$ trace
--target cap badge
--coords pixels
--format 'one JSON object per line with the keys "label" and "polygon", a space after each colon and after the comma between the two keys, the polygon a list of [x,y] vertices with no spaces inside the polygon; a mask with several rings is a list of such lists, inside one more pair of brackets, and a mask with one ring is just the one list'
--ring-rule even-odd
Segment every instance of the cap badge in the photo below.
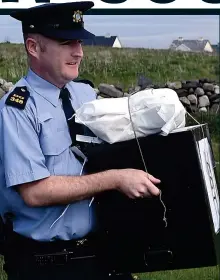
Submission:
{"label": "cap badge", "polygon": [[83,15],[81,11],[78,10],[74,12],[73,17],[73,22],[79,23],[77,22],[82,22],[83,18]]}

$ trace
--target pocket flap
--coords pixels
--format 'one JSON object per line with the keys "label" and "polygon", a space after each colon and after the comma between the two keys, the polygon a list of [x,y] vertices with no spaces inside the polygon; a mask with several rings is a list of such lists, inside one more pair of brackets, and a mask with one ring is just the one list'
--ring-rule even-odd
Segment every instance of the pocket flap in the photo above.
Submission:
{"label": "pocket flap", "polygon": [[56,135],[41,137],[41,148],[43,152],[44,155],[48,155],[53,156],[59,155],[71,146],[72,142],[68,132],[66,131],[59,131],[61,132],[57,132]]}
{"label": "pocket flap", "polygon": [[40,123],[44,122],[45,121],[53,118],[51,114],[48,112],[46,112],[38,116],[38,119]]}
{"label": "pocket flap", "polygon": [[41,125],[40,142],[41,148],[44,155],[53,156],[59,155],[71,146],[72,142],[68,129],[68,127],[64,127],[63,126],[61,130],[57,124],[57,120],[48,112],[44,112],[46,113],[41,114],[38,118]]}

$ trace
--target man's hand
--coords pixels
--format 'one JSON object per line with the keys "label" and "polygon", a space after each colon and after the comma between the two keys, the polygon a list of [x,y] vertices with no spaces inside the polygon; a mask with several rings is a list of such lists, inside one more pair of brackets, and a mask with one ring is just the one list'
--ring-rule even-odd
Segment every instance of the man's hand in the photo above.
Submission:
{"label": "man's hand", "polygon": [[35,207],[62,204],[68,204],[91,197],[101,192],[111,190],[116,190],[120,191],[131,198],[147,197],[153,195],[159,195],[160,191],[154,184],[160,183],[160,181],[147,173],[143,171],[134,169],[119,169],[115,170],[109,170],[88,175],[78,176],[51,176],[47,178],[24,184],[18,186],[18,191],[28,206]]}
{"label": "man's hand", "polygon": [[137,198],[148,197],[153,195],[156,196],[160,194],[160,190],[153,184],[159,184],[160,180],[145,172],[141,170],[131,169],[123,169],[117,171],[118,179],[119,177],[118,187],[117,189],[122,192],[130,198]]}

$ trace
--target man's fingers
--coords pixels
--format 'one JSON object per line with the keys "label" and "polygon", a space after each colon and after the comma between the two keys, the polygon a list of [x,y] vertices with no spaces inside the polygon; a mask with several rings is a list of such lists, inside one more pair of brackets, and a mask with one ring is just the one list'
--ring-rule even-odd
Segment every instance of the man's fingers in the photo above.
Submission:
{"label": "man's fingers", "polygon": [[148,191],[153,195],[158,196],[160,193],[160,191],[149,179],[147,183],[148,189]]}
{"label": "man's fingers", "polygon": [[161,182],[160,179],[155,178],[155,177],[148,173],[147,172],[148,179],[152,182],[156,184],[157,184]]}

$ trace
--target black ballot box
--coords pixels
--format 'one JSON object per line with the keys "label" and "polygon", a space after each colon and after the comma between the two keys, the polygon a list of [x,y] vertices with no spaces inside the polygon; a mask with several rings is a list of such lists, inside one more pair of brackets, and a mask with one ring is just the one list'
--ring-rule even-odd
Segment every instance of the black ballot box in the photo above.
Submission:
{"label": "black ballot box", "polygon": [[[142,272],[191,268],[218,265],[220,249],[219,200],[216,168],[211,143],[208,126],[204,124],[183,128],[171,133],[167,136],[152,135],[138,139],[142,153],[148,172],[162,181],[158,186],[161,190],[161,196],[164,206],[159,197],[154,197],[138,199],[131,199],[116,190],[103,192],[96,196],[93,202],[97,215],[99,239],[104,257],[108,264],[110,270],[117,273],[126,272]],[[128,141],[111,144],[106,143],[91,147],[88,153],[87,172],[92,173],[112,169],[132,168],[145,170],[136,138]]]}

